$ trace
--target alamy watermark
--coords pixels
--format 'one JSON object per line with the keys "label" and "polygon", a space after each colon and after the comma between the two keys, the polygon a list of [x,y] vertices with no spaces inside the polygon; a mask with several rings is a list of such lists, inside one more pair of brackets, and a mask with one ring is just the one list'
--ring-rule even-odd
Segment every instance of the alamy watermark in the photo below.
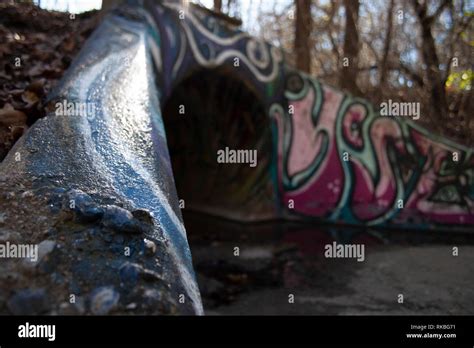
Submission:
{"label": "alamy watermark", "polygon": [[380,115],[383,116],[406,117],[412,117],[413,120],[418,120],[420,117],[420,102],[399,102],[393,101],[390,99],[386,102],[382,102],[380,105]]}
{"label": "alamy watermark", "polygon": [[50,341],[55,341],[56,333],[56,328],[54,324],[47,324],[41,325],[35,324],[31,324],[27,321],[24,325],[19,325],[18,330],[18,338],[46,338]]}
{"label": "alamy watermark", "polygon": [[217,163],[248,163],[250,167],[256,167],[257,163],[257,150],[241,149],[237,150],[233,149],[229,149],[229,147],[225,147],[225,149],[221,149],[217,151]]}
{"label": "alamy watermark", "polygon": [[0,244],[0,258],[18,258],[29,259],[33,262],[36,262],[38,259],[38,244],[16,244],[6,241],[5,244]]}
{"label": "alamy watermark", "polygon": [[90,120],[94,119],[96,115],[96,110],[95,103],[83,102],[72,102],[65,100],[55,103],[55,116],[72,116],[85,117]]}
{"label": "alamy watermark", "polygon": [[331,244],[325,244],[325,251],[324,256],[327,258],[356,258],[358,262],[363,262],[365,259],[365,244],[339,244],[334,242]]}

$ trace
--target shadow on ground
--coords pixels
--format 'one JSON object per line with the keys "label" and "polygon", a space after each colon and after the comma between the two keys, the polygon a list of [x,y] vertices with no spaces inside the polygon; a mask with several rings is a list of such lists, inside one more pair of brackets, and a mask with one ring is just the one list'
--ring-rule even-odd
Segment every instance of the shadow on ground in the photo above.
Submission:
{"label": "shadow on ground", "polygon": [[[206,315],[324,315],[373,314],[377,315],[396,314],[407,315],[474,314],[474,290],[471,283],[474,273],[474,235],[465,233],[421,231],[383,231],[372,229],[355,229],[344,227],[312,226],[282,222],[267,224],[243,225],[188,212],[184,216]],[[334,242],[365,244],[365,260],[359,263],[356,259],[324,258],[324,246]],[[459,255],[453,257],[453,247],[458,247]],[[289,303],[290,294],[294,295],[294,303]],[[239,256],[235,256],[235,247],[239,247]],[[399,294],[403,294],[403,303],[399,303]]]}

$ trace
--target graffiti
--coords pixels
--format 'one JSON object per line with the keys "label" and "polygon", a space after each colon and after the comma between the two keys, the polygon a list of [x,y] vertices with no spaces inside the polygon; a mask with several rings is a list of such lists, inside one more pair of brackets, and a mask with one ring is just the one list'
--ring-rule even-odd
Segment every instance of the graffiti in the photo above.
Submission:
{"label": "graffiti", "polygon": [[[179,3],[165,1],[159,4],[147,1],[144,12],[149,24],[149,32],[153,42],[150,46],[157,70],[157,83],[162,103],[166,101],[181,82],[199,71],[218,68],[241,80],[253,91],[268,113],[268,121],[272,126],[273,151],[268,168],[274,191],[270,199],[274,201],[274,217],[312,217],[334,222],[370,225],[398,224],[406,226],[428,227],[432,224],[474,224],[474,161],[473,150],[433,135],[417,125],[410,117],[394,117],[382,116],[366,100],[346,95],[322,83],[316,79],[286,67],[280,50],[261,40],[256,39],[195,6],[183,7]],[[290,202],[294,202],[294,207],[289,208]]]}
{"label": "graffiti", "polygon": [[442,139],[436,138],[414,123],[404,119],[381,117],[366,100],[345,95],[329,87],[321,85],[317,80],[296,72],[290,72],[287,77],[285,96],[295,113],[291,114],[278,104],[273,105],[270,112],[278,127],[278,143],[279,175],[284,206],[288,206],[290,200],[294,201],[294,212],[305,215],[321,217],[333,221],[372,225],[393,222],[404,224],[415,223],[419,225],[431,223],[474,223],[473,178],[474,158],[471,150]]}
{"label": "graffiti", "polygon": [[[186,12],[187,21],[181,21],[182,28],[185,34],[184,38],[188,41],[189,47],[194,57],[200,66],[211,68],[218,66],[227,60],[232,59],[239,58],[259,81],[266,82],[273,80],[278,72],[278,64],[281,60],[281,56],[279,50],[242,32],[236,32],[235,35],[228,37],[219,36],[217,29],[219,28],[214,18],[210,17],[201,17],[202,23],[191,11]],[[176,10],[180,10],[180,5],[175,3],[170,3],[165,6]],[[182,45],[179,56],[183,56],[184,52],[186,46]],[[180,68],[177,64],[172,68],[175,72]],[[207,41],[197,39],[199,36]],[[234,47],[242,47],[241,51]],[[201,42],[200,47],[197,42]],[[218,46],[223,47],[218,50]],[[268,69],[268,73],[264,72]]]}
{"label": "graffiti", "polygon": [[180,3],[172,1],[164,1],[161,5],[151,1],[145,3],[144,15],[150,26],[149,30],[155,41],[153,45],[159,46],[161,56],[154,59],[159,63],[159,74],[162,80],[160,84],[164,97],[168,96],[174,86],[196,68],[206,68],[210,69],[220,67],[239,68],[238,73],[253,81],[257,88],[264,87],[276,81],[281,73],[283,58],[280,50],[260,39],[255,38],[246,33],[228,26],[224,25],[215,18],[190,5],[186,7]]}

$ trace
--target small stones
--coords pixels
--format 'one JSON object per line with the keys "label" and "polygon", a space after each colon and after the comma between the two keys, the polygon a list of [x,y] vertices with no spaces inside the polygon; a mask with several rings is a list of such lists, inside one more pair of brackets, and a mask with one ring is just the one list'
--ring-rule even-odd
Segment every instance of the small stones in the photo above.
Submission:
{"label": "small stones", "polygon": [[142,273],[141,274],[142,278],[146,281],[162,281],[163,279],[157,272],[147,269],[143,269]]}
{"label": "small stones", "polygon": [[106,286],[97,288],[92,292],[91,297],[90,309],[93,314],[98,315],[106,315],[116,307],[118,303],[120,296],[118,292],[111,286]]}
{"label": "small stones", "polygon": [[137,303],[133,302],[128,304],[127,304],[125,308],[128,310],[134,310],[138,307]]}
{"label": "small stones", "polygon": [[[103,226],[119,233],[132,234],[139,234],[144,233],[152,229],[153,225],[153,218],[147,210],[143,209],[138,209],[131,212],[118,204],[100,205],[95,202],[89,194],[77,189],[72,189],[67,192],[67,206],[73,210],[78,220],[84,222],[94,222],[99,220]],[[109,243],[111,240],[107,240]]]}
{"label": "small stones", "polygon": [[162,277],[156,272],[152,270],[145,268],[137,263],[125,262],[120,268],[119,273],[120,271],[120,278],[123,284],[129,286],[135,286],[140,278],[146,281],[163,281]]}
{"label": "small stones", "polygon": [[56,242],[51,240],[43,240],[38,246],[38,261],[39,261],[44,257],[54,250],[55,246],[56,246]]}
{"label": "small stones", "polygon": [[42,288],[38,289],[28,289],[20,290],[7,301],[7,306],[11,313],[15,315],[36,315],[41,314],[47,311],[49,307],[47,298],[45,290]]}
{"label": "small stones", "polygon": [[33,197],[34,195],[32,191],[25,191],[19,196],[23,199]]}
{"label": "small stones", "polygon": [[132,287],[136,285],[138,281],[140,274],[141,270],[141,266],[137,264],[129,262],[126,262],[120,267],[119,272],[121,281],[123,285]]}
{"label": "small stones", "polygon": [[155,242],[145,238],[144,240],[144,244],[145,254],[148,256],[152,256],[156,253],[157,247],[155,243]]}
{"label": "small stones", "polygon": [[103,209],[97,206],[91,206],[93,207],[88,207],[82,210],[81,211],[81,215],[84,221],[95,221],[101,218],[104,213]]}
{"label": "small stones", "polygon": [[93,200],[89,195],[80,190],[73,189],[69,191],[67,195],[68,199],[68,204],[74,211],[79,220],[86,222],[90,222],[98,220],[104,215],[104,210],[97,204]]}
{"label": "small stones", "polygon": [[155,289],[146,289],[143,294],[143,303],[149,305],[155,305],[159,303],[162,303],[163,297],[161,292]]}
{"label": "small stones", "polygon": [[59,305],[59,315],[81,315],[85,313],[85,305],[84,301],[81,297],[77,297],[75,301],[75,303],[64,302]]}
{"label": "small stones", "polygon": [[29,145],[27,145],[26,148],[27,151],[33,154],[38,152],[39,150],[39,148]]}
{"label": "small stones", "polygon": [[142,209],[137,209],[132,212],[132,214],[135,218],[144,223],[148,224],[153,225],[153,218],[148,210]]}
{"label": "small stones", "polygon": [[141,304],[140,302],[141,307],[145,308],[153,313],[156,312],[169,314],[173,314],[177,312],[176,304],[170,296],[166,296],[164,292],[157,289],[146,289],[143,293],[141,299]]}
{"label": "small stones", "polygon": [[35,266],[39,264],[41,260],[54,250],[55,246],[56,246],[56,242],[51,240],[43,240],[38,246],[37,256],[36,260],[25,259],[25,264],[29,266]]}
{"label": "small stones", "polygon": [[105,208],[105,212],[102,221],[103,225],[116,231],[116,232],[138,234],[143,232],[141,225],[134,217],[131,212],[123,208],[119,207],[115,205],[107,205]]}
{"label": "small stones", "polygon": [[9,230],[8,229],[0,228],[0,242],[3,243],[9,241],[13,243],[14,243],[20,240],[21,235],[18,232]]}
{"label": "small stones", "polygon": [[5,223],[6,219],[6,213],[0,213],[0,225]]}

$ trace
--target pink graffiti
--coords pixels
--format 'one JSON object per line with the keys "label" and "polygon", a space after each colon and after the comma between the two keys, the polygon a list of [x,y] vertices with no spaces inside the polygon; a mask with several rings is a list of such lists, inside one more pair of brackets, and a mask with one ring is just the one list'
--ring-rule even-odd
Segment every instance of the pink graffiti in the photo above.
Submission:
{"label": "pink graffiti", "polygon": [[[459,188],[469,186],[469,176],[473,172],[458,170],[450,173],[446,170],[453,152],[465,153],[457,146],[433,137],[427,132],[419,131],[409,124],[409,136],[402,131],[406,121],[373,114],[362,102],[356,101],[340,114],[343,103],[348,97],[329,87],[322,86],[323,104],[317,117],[318,121],[314,126],[312,110],[315,100],[315,92],[311,87],[302,99],[288,101],[294,109],[294,115],[276,115],[279,136],[278,161],[280,187],[283,204],[288,207],[294,201],[294,211],[301,214],[319,217],[331,217],[331,220],[362,223],[391,221],[397,223],[429,224],[436,223],[474,224],[474,201]],[[321,130],[325,131],[329,140],[325,156],[315,171],[308,172],[315,159],[323,150]],[[300,184],[283,185],[283,176],[287,175],[289,180],[296,175],[307,175],[311,175]],[[283,139],[287,132],[291,132],[291,141],[285,146]],[[284,126],[283,117],[290,117],[291,130]],[[345,165],[343,149],[347,149],[349,160]],[[474,169],[474,161],[471,156],[469,166]],[[285,155],[287,155],[287,168],[283,168]],[[338,123],[342,129],[335,129]]]}

